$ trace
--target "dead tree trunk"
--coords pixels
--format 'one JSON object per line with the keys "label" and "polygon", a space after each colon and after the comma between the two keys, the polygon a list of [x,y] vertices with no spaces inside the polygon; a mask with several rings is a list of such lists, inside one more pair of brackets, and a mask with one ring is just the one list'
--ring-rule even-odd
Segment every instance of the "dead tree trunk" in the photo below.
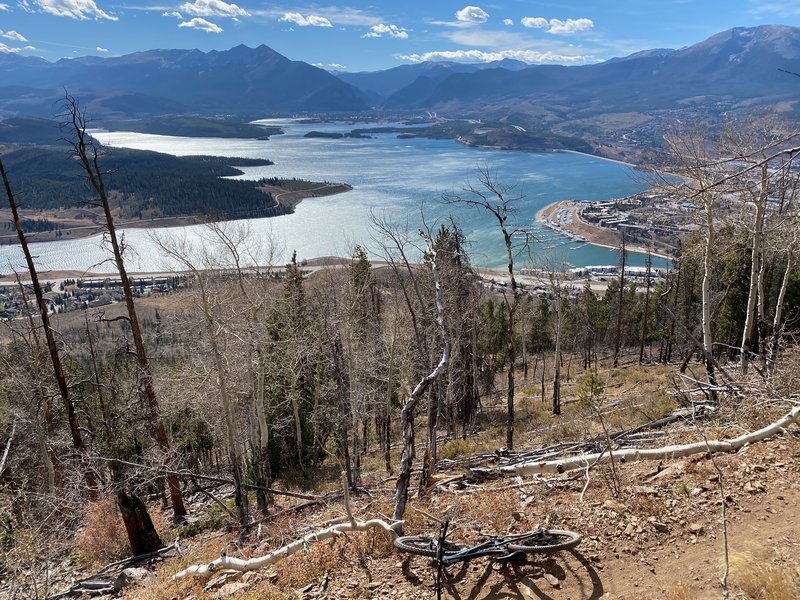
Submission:
{"label": "dead tree trunk", "polygon": [[554,300],[555,320],[554,326],[555,330],[554,371],[552,397],[552,415],[561,415],[561,362],[562,312],[560,287],[557,287],[557,292]]}
{"label": "dead tree trunk", "polygon": [[650,305],[651,283],[651,271],[652,259],[650,251],[648,250],[646,262],[646,290],[640,339],[639,360],[639,364],[644,364],[644,350],[646,339],[649,335],[648,328],[648,324]]}
{"label": "dead tree trunk", "polygon": [[763,229],[768,193],[768,163],[764,162],[761,166],[761,174],[759,194],[755,202],[755,214],[753,224],[750,276],[748,298],[740,351],[740,361],[742,372],[746,374],[751,350],[758,342],[759,320],[756,310],[757,302],[763,307],[763,299],[759,293],[763,296],[763,255],[762,251],[763,235]]}
{"label": "dead tree trunk", "polygon": [[621,244],[620,255],[621,261],[619,281],[619,288],[614,344],[613,367],[617,367],[622,341],[622,329],[625,283],[626,244],[625,234],[623,229],[621,240]]}
{"label": "dead tree trunk", "polygon": [[[115,262],[123,289],[131,332],[133,338],[145,404],[150,416],[154,431],[154,436],[166,462],[167,469],[174,471],[170,444],[155,391],[151,369],[146,353],[129,280],[123,258],[123,249],[117,237],[112,212],[99,162],[99,151],[94,141],[86,131],[86,119],[75,98],[66,94],[65,101],[66,116],[69,120],[67,126],[72,130],[73,138],[68,142],[73,146],[74,155],[78,158],[90,184],[97,194],[103,209]],[[186,513],[178,477],[171,473],[167,478],[174,515],[183,517]]]}
{"label": "dead tree trunk", "polygon": [[448,363],[450,350],[444,323],[444,309],[440,276],[436,261],[436,254],[432,247],[432,243],[428,239],[427,255],[430,259],[436,293],[437,321],[444,345],[440,361],[432,371],[421,379],[414,389],[403,407],[400,417],[404,443],[396,485],[394,517],[394,521],[401,521],[405,512],[408,496],[412,464],[415,454],[414,411],[421,397],[435,380],[441,375]]}
{"label": "dead tree trunk", "polygon": [[516,350],[513,339],[515,318],[519,303],[519,294],[514,272],[514,262],[513,239],[516,233],[520,233],[528,237],[524,229],[509,229],[508,218],[514,211],[513,202],[521,197],[512,198],[507,195],[511,188],[495,181],[490,169],[480,169],[478,178],[481,186],[468,185],[465,189],[466,195],[446,194],[442,197],[446,203],[470,206],[486,211],[495,217],[502,233],[506,252],[509,283],[503,294],[508,322],[505,343],[508,363],[507,384],[507,403],[506,448],[513,451],[513,445],[515,414],[515,382]]}
{"label": "dead tree trunk", "polygon": [[163,544],[155,528],[145,505],[134,493],[128,494],[124,489],[117,492],[117,499],[130,544],[132,555],[139,556],[153,552],[162,548]]}
{"label": "dead tree trunk", "polygon": [[54,333],[49,321],[49,314],[32,256],[29,250],[16,203],[2,160],[0,160],[0,171],[17,233],[26,261],[42,323],[49,352],[60,394],[67,416],[72,442],[80,457],[86,483],[92,498],[96,493],[97,483],[91,468],[88,455],[88,450],[83,440],[77,415],[60,358]]}
{"label": "dead tree trunk", "polygon": [[774,369],[779,349],[783,317],[783,305],[790,280],[792,270],[794,266],[794,259],[793,249],[790,247],[787,253],[787,260],[786,269],[782,280],[775,307],[775,311],[772,330],[772,337],[769,345],[767,361],[767,367],[770,373],[774,371]]}

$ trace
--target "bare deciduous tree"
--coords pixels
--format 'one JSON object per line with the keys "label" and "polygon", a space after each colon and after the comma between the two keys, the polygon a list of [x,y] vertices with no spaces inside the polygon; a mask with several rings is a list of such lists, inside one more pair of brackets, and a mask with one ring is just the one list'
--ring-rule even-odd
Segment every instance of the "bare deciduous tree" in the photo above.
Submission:
{"label": "bare deciduous tree", "polygon": [[428,389],[444,371],[449,360],[450,350],[444,320],[444,307],[441,282],[437,262],[436,252],[433,248],[432,241],[428,235],[427,242],[426,257],[430,264],[435,287],[435,297],[437,316],[436,320],[441,337],[443,346],[441,358],[433,370],[419,381],[410,394],[402,409],[400,419],[403,432],[403,448],[397,480],[395,496],[394,521],[401,521],[405,512],[413,460],[415,455],[414,411],[420,399]]}
{"label": "bare deciduous tree", "polygon": [[515,196],[511,187],[497,182],[492,172],[487,168],[482,168],[478,175],[478,185],[468,184],[461,193],[447,193],[442,197],[445,203],[469,206],[487,212],[495,218],[502,234],[506,254],[509,283],[503,294],[507,317],[506,350],[508,363],[507,392],[506,447],[513,451],[515,412],[515,382],[516,348],[514,342],[514,330],[515,318],[519,303],[519,291],[514,272],[514,250],[513,239],[516,233],[521,233],[527,235],[525,231],[512,227],[508,220],[514,212],[514,203],[520,200],[520,196]]}
{"label": "bare deciduous tree", "polygon": [[[88,182],[96,194],[105,218],[108,238],[110,242],[116,267],[121,281],[127,310],[127,320],[131,330],[139,372],[144,401],[150,414],[154,430],[154,436],[169,470],[174,471],[171,447],[155,390],[151,368],[146,352],[132,292],[123,256],[124,247],[117,236],[111,204],[107,193],[105,179],[107,174],[100,168],[100,147],[87,131],[87,122],[85,113],[73,96],[66,94],[64,99],[66,140],[71,146],[74,155],[79,161]],[[176,517],[185,515],[186,511],[178,477],[172,473],[166,476],[173,510]]]}
{"label": "bare deciduous tree", "polygon": [[220,264],[214,253],[214,245],[206,242],[197,247],[187,239],[180,240],[156,238],[161,252],[175,261],[192,276],[197,306],[202,317],[203,329],[211,356],[217,391],[223,411],[227,451],[234,484],[234,497],[239,523],[245,526],[248,522],[248,506],[247,495],[244,485],[244,467],[239,445],[239,437],[236,422],[234,399],[230,383],[230,370],[226,365],[228,361],[235,358],[228,355],[225,336],[228,326],[221,312],[234,301],[230,296],[230,287],[226,281],[215,281]]}

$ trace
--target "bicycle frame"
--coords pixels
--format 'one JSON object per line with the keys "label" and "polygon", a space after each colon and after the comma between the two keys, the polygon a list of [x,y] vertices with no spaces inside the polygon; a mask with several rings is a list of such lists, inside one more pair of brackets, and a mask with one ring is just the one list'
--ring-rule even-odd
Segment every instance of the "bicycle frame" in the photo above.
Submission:
{"label": "bicycle frame", "polygon": [[529,553],[542,553],[546,554],[573,548],[580,543],[580,535],[570,531],[539,528],[538,530],[498,537],[492,537],[471,547],[446,541],[446,525],[437,539],[424,536],[414,536],[400,537],[395,540],[395,546],[402,551],[434,558],[434,562],[439,565],[447,565],[482,557],[489,557],[502,562],[506,561],[521,560]]}
{"label": "bicycle frame", "polygon": [[441,562],[446,565],[451,565],[460,562],[487,556],[491,556],[499,559],[514,554],[514,551],[510,551],[506,546],[508,543],[508,538],[493,538],[471,547],[467,547],[457,551],[443,551],[441,557]]}

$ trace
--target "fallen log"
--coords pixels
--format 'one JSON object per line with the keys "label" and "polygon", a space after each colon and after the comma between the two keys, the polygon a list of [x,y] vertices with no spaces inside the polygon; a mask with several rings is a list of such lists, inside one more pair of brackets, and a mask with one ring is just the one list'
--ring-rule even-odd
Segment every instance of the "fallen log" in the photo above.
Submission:
{"label": "fallen log", "polygon": [[[795,406],[792,410],[776,421],[758,430],[727,440],[710,440],[693,443],[646,449],[632,448],[614,450],[613,459],[619,463],[634,462],[644,460],[665,460],[684,457],[700,453],[734,452],[746,445],[767,439],[780,432],[800,418],[800,406]],[[584,469],[589,465],[593,466],[610,462],[612,458],[609,452],[583,454],[556,460],[536,461],[492,468],[477,468],[473,470],[476,477],[487,479],[508,476],[523,476],[544,473],[563,473],[571,470]]]}
{"label": "fallen log", "polygon": [[345,472],[343,475],[344,500],[347,517],[331,526],[315,532],[310,533],[261,557],[256,557],[246,560],[228,556],[222,556],[207,564],[200,564],[192,565],[173,575],[173,579],[178,579],[190,576],[199,577],[207,577],[220,569],[230,569],[244,572],[257,570],[274,563],[298,551],[307,549],[308,545],[314,542],[319,542],[350,531],[363,531],[373,528],[379,528],[397,535],[396,529],[403,525],[404,521],[396,521],[389,523],[380,519],[372,519],[365,521],[358,520],[353,516]]}

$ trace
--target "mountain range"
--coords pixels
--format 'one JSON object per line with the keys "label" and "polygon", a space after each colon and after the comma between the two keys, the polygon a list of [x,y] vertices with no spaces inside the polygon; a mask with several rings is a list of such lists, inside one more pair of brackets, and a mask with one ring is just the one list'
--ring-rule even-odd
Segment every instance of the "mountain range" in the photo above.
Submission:
{"label": "mountain range", "polygon": [[230,113],[263,115],[273,113],[363,111],[371,106],[362,92],[325,71],[300,61],[293,61],[264,45],[254,48],[241,45],[228,50],[204,53],[198,50],[151,50],[110,58],[90,57],[60,60],[54,63],[37,58],[0,54],[0,106],[6,112],[52,115],[52,101],[63,96],[64,88],[79,97],[88,111],[94,114],[112,113],[124,116],[189,113],[205,114]]}
{"label": "mountain range", "polygon": [[800,90],[800,80],[791,74],[800,70],[800,29],[776,24],[751,28],[734,28],[687,48],[649,50],[595,64],[578,66],[532,65],[509,60],[479,65],[435,62],[412,64],[372,73],[331,73],[303,62],[290,60],[265,45],[253,49],[241,45],[226,51],[153,50],[116,57],[86,57],[49,62],[39,58],[0,53],[0,116],[19,114],[52,116],[55,102],[66,89],[78,96],[91,115],[140,116],[166,114],[237,114],[249,116],[306,113],[420,112],[424,110],[471,116],[488,113],[542,115],[545,121],[605,114],[701,107],[718,111],[780,103],[793,110]]}

